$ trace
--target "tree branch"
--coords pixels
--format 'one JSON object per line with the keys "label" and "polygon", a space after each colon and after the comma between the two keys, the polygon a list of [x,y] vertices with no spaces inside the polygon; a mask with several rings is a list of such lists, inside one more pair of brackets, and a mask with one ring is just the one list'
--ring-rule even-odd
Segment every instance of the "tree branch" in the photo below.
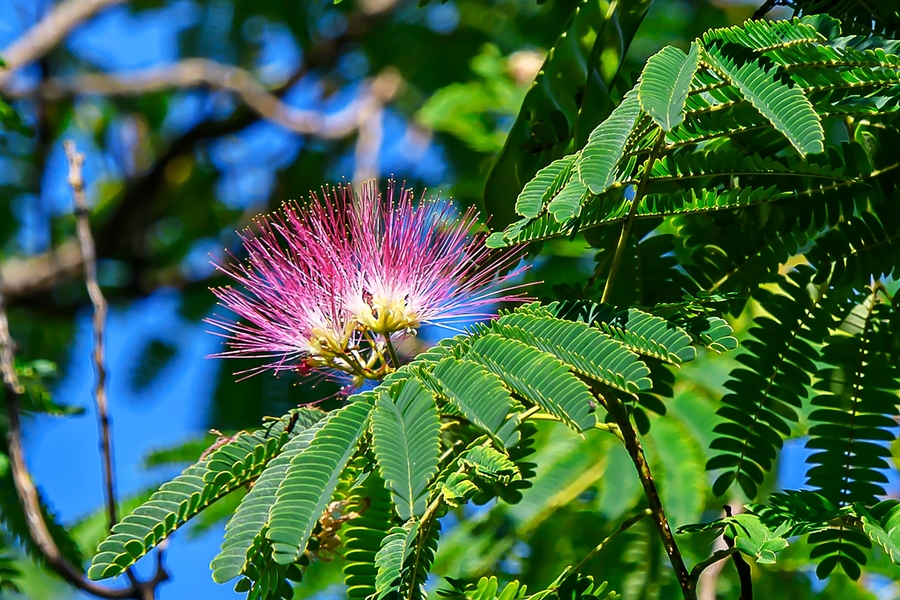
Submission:
{"label": "tree branch", "polygon": [[[741,594],[739,600],[753,600],[752,575],[750,566],[739,552],[732,553],[732,559],[739,578]],[[728,548],[734,548],[734,539],[728,536],[723,536]],[[725,512],[728,517],[732,516],[732,510],[730,505],[724,505]]]}
{"label": "tree branch", "polygon": [[[191,58],[169,66],[157,67],[124,75],[97,73],[85,74],[69,78],[51,79],[35,89],[14,94],[20,97],[38,95],[50,101],[85,94],[112,96],[133,96],[175,89],[187,89],[199,87],[231,91],[258,116],[278,124],[295,133],[329,139],[339,139],[356,130],[359,122],[356,116],[370,113],[393,96],[393,91],[382,86],[366,86],[365,91],[350,106],[336,114],[330,115],[317,111],[298,109],[284,103],[278,95],[267,90],[249,71],[203,58]],[[388,98],[379,98],[375,92],[382,90],[388,91]]]}
{"label": "tree branch", "polygon": [[[698,570],[699,565],[704,563],[697,563],[691,573],[697,583],[698,600],[716,600],[717,596],[718,579],[726,563],[713,561],[712,563],[703,565],[702,569]],[[724,534],[717,538],[713,547],[714,552],[713,556],[717,555],[721,551],[728,550],[729,547]],[[733,506],[729,505],[730,514],[737,514],[743,512],[742,504],[738,503]]]}
{"label": "tree branch", "polygon": [[16,491],[24,513],[29,534],[49,567],[68,583],[78,589],[106,599],[147,599],[135,585],[122,589],[107,588],[90,581],[62,555],[43,518],[37,491],[27,471],[21,437],[21,427],[19,417],[19,404],[23,388],[18,380],[14,365],[14,344],[10,336],[4,296],[0,291],[0,365],[6,394],[8,418],[7,446],[12,477]]}
{"label": "tree branch", "polygon": [[78,241],[80,246],[85,283],[94,309],[93,316],[94,344],[93,355],[96,377],[96,383],[94,396],[99,424],[101,441],[100,448],[103,460],[105,484],[105,494],[109,518],[109,527],[111,528],[117,523],[115,486],[112,451],[109,410],[106,394],[106,379],[107,375],[104,356],[104,332],[108,306],[97,279],[97,259],[89,219],[89,208],[87,204],[83,174],[84,155],[77,152],[75,144],[72,140],[67,140],[64,144],[69,169],[68,182],[73,191]]}
{"label": "tree branch", "polygon": [[785,4],[779,0],[766,0],[766,2],[757,9],[754,13],[751,18],[755,20],[763,19],[769,12],[778,6]]}
{"label": "tree branch", "polygon": [[672,566],[680,585],[684,600],[696,600],[696,586],[686,567],[666,517],[657,488],[639,440],[630,420],[627,408],[621,400],[611,394],[606,397],[606,404],[611,416],[618,426],[621,438],[637,470],[653,518]]}
{"label": "tree branch", "polygon": [[51,289],[62,280],[73,278],[81,272],[82,257],[77,241],[68,240],[56,248],[42,254],[26,258],[12,258],[0,264],[0,277],[2,277],[2,286],[0,290],[7,298],[14,300],[20,297],[32,296]]}
{"label": "tree branch", "polygon": [[41,58],[61,42],[76,27],[103,9],[128,0],[68,0],[56,6],[35,25],[0,53],[7,65],[6,70],[0,70],[0,89],[7,88],[14,71]]}

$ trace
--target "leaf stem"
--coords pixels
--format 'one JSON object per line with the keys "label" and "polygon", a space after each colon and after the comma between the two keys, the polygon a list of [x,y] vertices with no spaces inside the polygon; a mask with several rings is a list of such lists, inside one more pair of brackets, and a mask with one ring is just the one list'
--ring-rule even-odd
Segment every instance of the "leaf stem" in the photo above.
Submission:
{"label": "leaf stem", "polygon": [[631,423],[627,407],[620,399],[611,394],[606,396],[607,404],[610,414],[618,425],[619,433],[637,471],[654,521],[673,569],[679,582],[684,600],[697,600],[695,582],[686,568],[683,558],[676,543],[661,502],[660,496],[638,437]]}
{"label": "leaf stem", "polygon": [[608,302],[613,288],[613,283],[617,275],[624,253],[637,210],[646,192],[650,179],[652,168],[658,156],[665,138],[665,133],[659,128],[657,139],[649,156],[630,207],[629,212],[623,224],[621,233],[610,268],[601,300],[602,304]]}

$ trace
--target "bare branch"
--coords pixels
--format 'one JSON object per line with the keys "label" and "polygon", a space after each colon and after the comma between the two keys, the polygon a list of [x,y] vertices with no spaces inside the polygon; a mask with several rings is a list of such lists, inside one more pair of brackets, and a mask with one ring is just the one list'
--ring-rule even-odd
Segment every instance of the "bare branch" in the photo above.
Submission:
{"label": "bare branch", "polygon": [[378,175],[378,167],[379,152],[383,139],[383,121],[384,105],[395,97],[402,84],[402,80],[399,74],[395,70],[389,69],[383,72],[369,84],[366,95],[371,99],[358,112],[356,121],[358,130],[355,152],[355,171],[353,177],[353,182],[357,187]]}
{"label": "bare branch", "polygon": [[56,6],[41,20],[9,46],[0,52],[7,65],[6,70],[0,71],[0,88],[6,88],[14,71],[44,56],[64,39],[74,28],[105,8],[127,0],[68,0]]}
{"label": "bare branch", "polygon": [[72,187],[74,198],[78,240],[80,245],[85,283],[94,309],[93,317],[94,343],[93,355],[96,374],[95,400],[101,436],[100,450],[103,458],[105,485],[105,492],[110,528],[117,522],[115,489],[111,442],[110,422],[106,390],[106,368],[104,362],[104,331],[108,306],[97,279],[97,260],[93,238],[91,233],[82,167],[84,163],[84,155],[77,152],[75,144],[72,140],[67,140],[64,145],[69,167],[68,183]]}
{"label": "bare branch", "polygon": [[109,599],[142,598],[137,588],[112,589],[91,582],[62,555],[43,518],[37,491],[27,470],[22,444],[19,416],[19,401],[23,389],[16,375],[14,364],[14,345],[10,335],[4,297],[0,291],[0,362],[6,394],[8,418],[7,447],[11,472],[15,488],[24,513],[29,534],[49,567],[67,582],[79,589],[99,597]]}
{"label": "bare branch", "polygon": [[53,250],[31,257],[10,259],[0,264],[0,275],[2,275],[2,285],[0,289],[6,297],[14,300],[18,297],[33,295],[51,289],[61,281],[70,279],[80,273],[82,260],[80,250],[75,240],[68,240]]}
{"label": "bare branch", "polygon": [[376,109],[376,98],[370,93],[361,94],[353,103],[340,112],[330,115],[317,111],[298,109],[286,104],[276,95],[265,88],[249,71],[202,58],[191,58],[172,65],[157,67],[124,75],[94,73],[49,80],[34,90],[19,92],[13,95],[23,97],[38,94],[45,99],[52,100],[83,94],[93,94],[109,96],[133,96],[169,90],[202,87],[233,92],[239,100],[261,117],[278,124],[295,133],[330,139],[343,138],[356,130],[358,123],[357,115],[371,112]]}

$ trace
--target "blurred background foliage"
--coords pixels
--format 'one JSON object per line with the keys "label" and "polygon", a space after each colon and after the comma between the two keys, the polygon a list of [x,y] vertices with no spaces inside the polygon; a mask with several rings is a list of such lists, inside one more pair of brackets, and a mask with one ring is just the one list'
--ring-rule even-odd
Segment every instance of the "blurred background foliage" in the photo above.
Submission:
{"label": "blurred background foliage", "polygon": [[[210,427],[230,434],[301,403],[332,397],[337,390],[324,383],[313,389],[295,377],[264,375],[242,380],[233,372],[247,367],[204,358],[219,345],[201,321],[216,309],[208,287],[224,283],[209,263],[237,250],[236,232],[256,215],[329,182],[391,177],[455,199],[462,207],[481,204],[489,173],[544,58],[572,15],[575,0],[433,0],[346,0],[336,5],[320,0],[137,0],[107,8],[80,25],[37,61],[0,78],[0,91],[21,117],[0,136],[0,268],[27,393],[26,445],[32,471],[49,510],[71,530],[72,553],[90,556],[105,533],[91,389],[89,302],[81,280],[62,140],[73,139],[87,156],[86,174],[102,284],[113,307],[108,329],[111,402],[122,508],[126,513],[214,441]],[[537,590],[586,553],[639,504],[639,485],[624,449],[598,432],[583,440],[559,425],[541,425],[536,442],[537,479],[520,504],[465,507],[446,517],[436,573],[471,579],[492,572],[515,577]],[[722,504],[711,496],[705,464],[721,386],[736,361],[731,356],[684,367],[666,419],[655,419],[646,449],[656,467],[665,505],[675,526],[718,517]],[[758,6],[736,0],[659,0],[651,6],[619,70],[628,88],[649,56],[668,43],[684,49],[706,29],[742,22]],[[876,556],[858,584],[839,573],[818,582],[801,543],[786,550],[778,564],[755,571],[758,598],[900,598],[896,567]],[[586,570],[630,599],[670,598],[677,594],[659,539],[649,526],[635,526],[592,560]],[[211,581],[207,565],[219,546],[224,520],[240,499],[232,495],[173,538],[167,552],[172,581],[161,587],[160,598],[231,598],[236,593]],[[23,598],[79,598],[32,560],[8,480],[0,486],[0,508],[12,553],[0,557],[0,583],[10,560]],[[579,240],[548,242],[528,274],[539,297],[559,284],[588,281],[594,269],[594,252]],[[50,0],[0,0],[0,55],[55,7]],[[313,564],[296,597],[342,598],[340,558]],[[767,484],[768,490],[802,487],[802,419]],[[737,597],[737,577],[729,560],[720,572],[710,568],[701,590],[703,600]],[[680,541],[690,563],[707,556],[715,534],[689,536]],[[751,303],[735,324],[745,328],[755,309]],[[5,456],[0,452],[0,477],[8,478]],[[892,474],[891,495],[900,492]]]}

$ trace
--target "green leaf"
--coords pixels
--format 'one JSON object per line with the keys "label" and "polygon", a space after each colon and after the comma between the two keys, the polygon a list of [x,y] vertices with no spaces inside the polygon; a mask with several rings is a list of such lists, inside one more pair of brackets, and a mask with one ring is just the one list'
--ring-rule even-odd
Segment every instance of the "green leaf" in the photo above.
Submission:
{"label": "green leaf", "polygon": [[580,215],[582,206],[591,196],[590,192],[583,182],[577,178],[571,178],[547,206],[547,210],[552,214],[554,219],[560,223],[566,223],[571,219]]}
{"label": "green leaf", "polygon": [[478,362],[500,377],[510,389],[554,415],[579,432],[593,428],[597,419],[592,413],[593,398],[588,387],[570,373],[563,363],[552,356],[516,340],[505,339],[495,334],[488,334],[475,341],[466,357]]}
{"label": "green leaf", "polygon": [[248,565],[248,552],[253,548],[258,537],[264,534],[269,521],[269,512],[276,498],[276,493],[281,482],[284,478],[291,462],[299,453],[308,448],[314,437],[332,417],[328,416],[298,434],[285,445],[281,453],[270,463],[257,480],[253,487],[242,500],[236,511],[226,525],[224,537],[219,554],[213,559],[210,565],[213,580],[217,583],[224,583],[240,575]]}
{"label": "green leaf", "polygon": [[295,562],[301,556],[316,523],[324,511],[338,482],[342,470],[356,450],[356,445],[366,427],[372,406],[364,399],[360,399],[337,411],[315,436],[309,447],[293,458],[284,477],[277,490],[275,503],[271,507],[269,515],[269,526],[266,536],[272,543],[275,563],[283,565]]}
{"label": "green leaf", "polygon": [[715,69],[740,90],[744,97],[783,134],[802,155],[820,153],[824,151],[824,132],[819,117],[810,102],[799,88],[789,86],[777,78],[775,68],[765,69],[758,60],[749,60],[740,65],[736,59],[725,54],[720,46],[714,45],[706,48],[704,57]]}
{"label": "green leaf", "polygon": [[[853,510],[861,519],[863,531],[872,542],[882,547],[894,564],[900,565],[900,504],[895,500],[887,500],[877,504],[872,508],[871,512],[858,503],[853,506]],[[877,519],[872,513],[883,513],[881,520]]]}
{"label": "green leaf", "polygon": [[649,369],[636,354],[627,349],[624,345],[598,330],[586,324],[547,317],[540,317],[519,313],[502,316],[497,323],[505,335],[522,341],[554,356],[576,372],[629,393],[636,393],[650,388]]}
{"label": "green leaf", "polygon": [[[87,575],[94,580],[105,579],[120,574],[190,519],[212,503],[259,476],[265,466],[282,448],[292,436],[322,418],[321,410],[301,409],[289,413],[267,428],[248,434],[241,434],[211,453],[206,458],[191,466],[173,480],[164,484],[149,500],[114,526],[109,537],[101,543]],[[286,427],[291,424],[293,428],[287,432]]]}
{"label": "green leaf", "polygon": [[619,75],[626,53],[639,26],[650,8],[651,0],[639,0],[613,5],[612,11],[607,3],[590,0],[580,0],[557,8],[567,14],[565,29],[555,41],[525,98],[503,148],[492,168],[485,185],[484,196],[485,207],[493,227],[504,227],[514,220],[516,199],[525,186],[539,170],[565,154],[574,141],[576,150],[585,144],[585,136],[613,110],[625,78]]}
{"label": "green leaf", "polygon": [[423,514],[427,506],[429,481],[437,471],[440,452],[440,423],[433,395],[416,378],[393,386],[389,395],[384,389],[378,395],[372,421],[373,443],[375,454],[383,476],[390,490],[399,516],[405,521]]}
{"label": "green leaf", "polygon": [[579,178],[595,196],[601,194],[611,187],[616,180],[616,168],[624,153],[630,135],[641,112],[640,103],[636,95],[632,90],[612,113],[608,119],[602,123],[592,132],[577,164]]}
{"label": "green leaf", "polygon": [[530,305],[521,309],[539,313],[552,314],[558,318],[582,322],[597,327],[635,353],[656,358],[677,365],[693,360],[696,356],[696,349],[691,345],[692,340],[686,331],[671,321],[635,308],[629,308],[626,312],[609,305],[580,300],[578,301],[554,302],[544,306],[532,309]]}
{"label": "green leaf", "polygon": [[375,566],[377,570],[376,583],[376,599],[380,600],[385,597],[400,590],[402,575],[406,563],[415,548],[419,529],[417,521],[409,521],[402,527],[393,527],[383,541],[382,545],[375,558]]}
{"label": "green leaf", "polygon": [[458,409],[471,422],[497,440],[502,447],[515,444],[519,437],[514,428],[516,424],[514,409],[516,404],[499,377],[478,364],[468,360],[459,360],[448,356],[436,365],[431,375],[436,384],[436,391]]}
{"label": "green leaf", "polygon": [[554,161],[539,171],[532,180],[525,185],[516,202],[516,212],[521,215],[530,218],[536,217],[543,212],[544,206],[550,202],[564,187],[571,177],[577,154],[573,154]]}
{"label": "green leaf", "polygon": [[460,464],[474,470],[475,476],[487,482],[499,482],[505,484],[517,478],[521,479],[517,466],[509,457],[493,448],[488,444],[483,444],[472,447],[460,456]]}
{"label": "green leaf", "polygon": [[642,108],[666,133],[681,124],[684,119],[684,109],[691,83],[699,64],[699,44],[695,41],[691,46],[687,55],[678,48],[668,46],[649,58],[642,74],[638,89],[638,96]]}
{"label": "green leaf", "polygon": [[355,511],[360,515],[345,524],[341,531],[344,563],[343,569],[348,598],[361,600],[375,594],[377,571],[375,565],[376,556],[381,548],[381,543],[390,530],[394,510],[390,494],[378,470],[374,469],[354,485],[348,499],[350,509]]}

